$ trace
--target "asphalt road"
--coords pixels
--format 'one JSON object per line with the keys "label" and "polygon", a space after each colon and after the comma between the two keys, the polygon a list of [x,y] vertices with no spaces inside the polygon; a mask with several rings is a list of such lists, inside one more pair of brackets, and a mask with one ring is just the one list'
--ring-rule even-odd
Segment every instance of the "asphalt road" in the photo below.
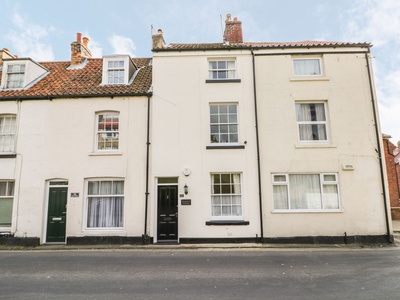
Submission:
{"label": "asphalt road", "polygon": [[240,250],[211,251],[203,250],[152,250],[58,251],[0,251],[0,299],[400,299],[400,248],[394,248],[349,250],[344,249],[334,250],[268,250],[260,249],[248,251]]}

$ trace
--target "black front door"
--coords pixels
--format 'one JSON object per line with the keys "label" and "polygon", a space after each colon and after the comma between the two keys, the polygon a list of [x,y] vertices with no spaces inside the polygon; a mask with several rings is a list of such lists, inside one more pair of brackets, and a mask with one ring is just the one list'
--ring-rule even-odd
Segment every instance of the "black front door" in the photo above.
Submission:
{"label": "black front door", "polygon": [[158,186],[158,202],[157,241],[178,241],[178,186]]}
{"label": "black front door", "polygon": [[46,242],[65,242],[66,224],[66,215],[67,193],[67,187],[50,187],[49,192],[48,212],[47,227]]}

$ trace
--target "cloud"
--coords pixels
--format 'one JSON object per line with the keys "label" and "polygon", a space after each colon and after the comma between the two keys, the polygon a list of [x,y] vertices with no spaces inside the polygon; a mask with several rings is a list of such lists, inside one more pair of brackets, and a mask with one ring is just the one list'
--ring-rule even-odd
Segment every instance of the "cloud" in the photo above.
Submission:
{"label": "cloud", "polygon": [[30,21],[25,17],[16,12],[12,16],[12,23],[15,27],[6,35],[6,39],[11,42],[12,46],[11,52],[16,54],[21,57],[30,57],[39,61],[49,61],[54,60],[54,55],[52,47],[50,44],[45,42],[45,40],[51,33],[55,31],[55,28],[51,26],[42,26]]}
{"label": "cloud", "polygon": [[132,56],[135,56],[136,47],[134,43],[130,38],[122,36],[114,35],[113,36],[109,38],[109,41],[114,50],[115,54],[128,54]]}
{"label": "cloud", "polygon": [[394,140],[400,140],[400,124],[399,120],[400,110],[400,71],[397,69],[400,64],[400,1],[396,0],[357,0],[348,12],[348,19],[345,36],[347,40],[358,41],[367,41],[373,44],[372,52],[374,59],[373,63],[375,76],[375,82],[379,106],[382,131],[393,136]]}

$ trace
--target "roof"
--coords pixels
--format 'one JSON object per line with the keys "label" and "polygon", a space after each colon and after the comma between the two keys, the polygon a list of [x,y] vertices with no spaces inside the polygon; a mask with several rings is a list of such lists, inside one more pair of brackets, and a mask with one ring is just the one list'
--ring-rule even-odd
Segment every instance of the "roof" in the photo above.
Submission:
{"label": "roof", "polygon": [[[123,84],[113,85],[102,85],[102,78],[103,58],[89,58],[87,64],[82,67],[68,69],[71,61],[45,62],[38,63],[50,72],[31,86],[25,89],[11,90],[12,89],[0,90],[0,100],[15,99],[67,98],[108,96],[138,96],[147,94],[151,88],[152,80],[152,73],[151,58],[131,58],[139,69],[132,83],[127,85]],[[2,73],[0,70],[0,82]]]}
{"label": "roof", "polygon": [[336,42],[334,41],[301,41],[297,42],[254,42],[232,43],[194,43],[190,44],[178,43],[173,43],[163,48],[156,48],[152,51],[182,51],[205,50],[217,50],[240,49],[262,49],[285,48],[298,48],[325,47],[329,48],[342,47],[364,47],[368,48],[372,46],[370,43]]}

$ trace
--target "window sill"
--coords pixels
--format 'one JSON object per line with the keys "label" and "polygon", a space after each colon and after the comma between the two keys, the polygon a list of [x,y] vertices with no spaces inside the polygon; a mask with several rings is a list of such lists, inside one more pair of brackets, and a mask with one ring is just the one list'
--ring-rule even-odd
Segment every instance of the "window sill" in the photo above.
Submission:
{"label": "window sill", "polygon": [[0,159],[3,158],[16,158],[17,154],[16,156],[16,153],[2,153],[4,154],[0,154]]}
{"label": "window sill", "polygon": [[313,144],[309,143],[311,144],[296,144],[295,147],[296,149],[300,149],[317,148],[337,148],[337,146],[336,145],[328,144],[319,144],[317,143]]}
{"label": "window sill", "polygon": [[89,156],[121,156],[124,154],[121,152],[110,151],[108,152],[109,151],[106,151],[102,152],[95,152],[89,153]]}
{"label": "window sill", "polygon": [[297,77],[292,77],[291,76],[290,81],[294,82],[301,81],[329,81],[330,79],[330,78],[323,76],[297,76],[299,77],[295,76]]}
{"label": "window sill", "polygon": [[206,146],[207,151],[208,150],[223,149],[245,149],[245,145],[216,145],[214,146]]}
{"label": "window sill", "polygon": [[237,220],[231,220],[233,221],[225,220],[227,221],[223,220],[224,221],[220,220],[222,221],[207,221],[205,224],[208,226],[222,226],[231,225],[236,226],[245,225],[249,225],[249,221]]}
{"label": "window sill", "polygon": [[98,234],[100,232],[108,233],[109,232],[116,232],[116,231],[120,232],[124,232],[124,228],[122,227],[113,227],[105,228],[107,227],[103,227],[101,228],[85,228],[84,231],[86,234],[90,233],[94,233]]}
{"label": "window sill", "polygon": [[294,209],[292,210],[275,210],[271,211],[271,213],[276,214],[302,214],[307,213],[305,214],[315,213],[319,214],[324,213],[343,213],[344,211],[343,209],[339,209],[323,210],[308,210],[300,209],[294,210]]}
{"label": "window sill", "polygon": [[241,79],[208,79],[204,82],[209,83],[240,83],[241,81]]}

